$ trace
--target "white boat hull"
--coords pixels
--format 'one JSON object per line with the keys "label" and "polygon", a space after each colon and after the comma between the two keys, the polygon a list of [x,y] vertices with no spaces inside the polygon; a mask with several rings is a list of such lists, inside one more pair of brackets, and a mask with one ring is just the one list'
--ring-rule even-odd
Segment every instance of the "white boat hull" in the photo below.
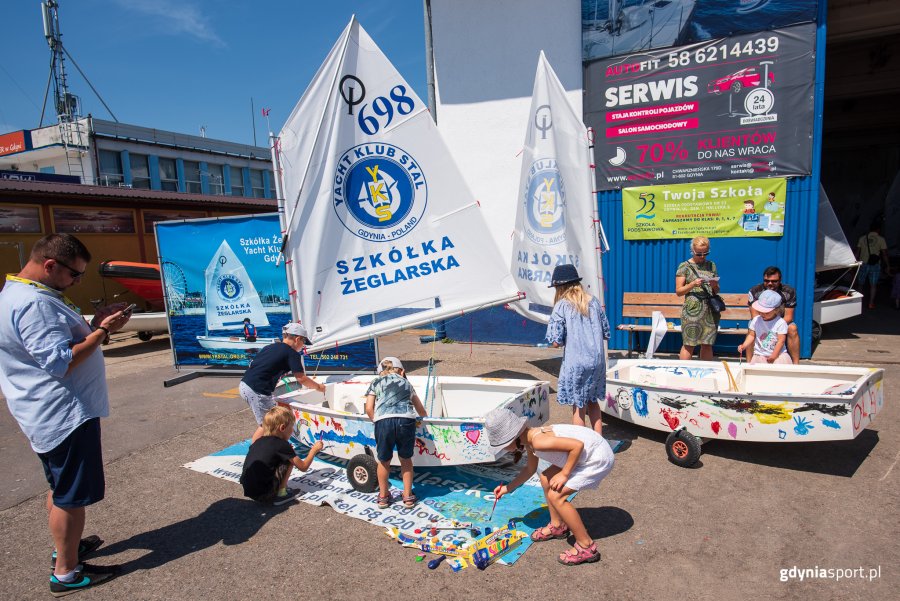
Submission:
{"label": "white boat hull", "polygon": [[242,337],[227,337],[197,336],[198,343],[204,348],[208,350],[239,351],[254,350],[258,350],[279,340],[275,338],[258,338],[253,342],[248,342]]}
{"label": "white boat hull", "polygon": [[[168,333],[168,320],[165,312],[149,312],[145,313],[134,313],[126,324],[118,331],[125,332],[137,332],[164,333]],[[89,322],[93,319],[93,315],[84,315],[85,319]]]}
{"label": "white boat hull", "polygon": [[883,408],[883,370],[863,367],[749,364],[727,363],[738,389],[733,391],[723,362],[631,359],[623,359],[607,371],[607,400],[602,406],[604,413],[644,427],[669,432],[684,428],[695,437],[755,442],[798,442],[847,440],[855,438]]}
{"label": "white boat hull", "polygon": [[[413,460],[415,466],[444,466],[493,462],[497,456],[490,448],[483,429],[485,414],[498,406],[507,406],[516,413],[528,417],[529,425],[536,426],[545,422],[549,416],[549,382],[541,381],[467,377],[434,377],[428,385],[426,376],[412,376],[408,379],[422,399],[430,417],[422,418],[417,427]],[[374,423],[364,414],[365,394],[375,375],[369,376],[355,376],[345,381],[327,382],[325,394],[311,389],[303,389],[285,393],[277,398],[292,409],[297,419],[294,437],[309,446],[321,437],[325,445],[324,452],[340,459],[349,459],[358,454],[375,452]],[[395,453],[393,464],[400,464]]]}
{"label": "white boat hull", "polygon": [[841,298],[817,301],[813,303],[813,319],[820,324],[827,324],[856,316],[862,313],[863,294],[855,290],[843,287],[836,288],[842,291],[845,296]]}

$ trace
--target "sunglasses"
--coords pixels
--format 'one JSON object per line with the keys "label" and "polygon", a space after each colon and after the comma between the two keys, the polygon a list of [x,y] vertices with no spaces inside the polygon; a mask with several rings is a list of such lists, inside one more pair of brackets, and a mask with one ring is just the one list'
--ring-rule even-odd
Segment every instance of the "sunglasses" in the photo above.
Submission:
{"label": "sunglasses", "polygon": [[707,256],[709,253],[709,251],[702,252],[694,251],[693,250],[693,254],[696,256]]}
{"label": "sunglasses", "polygon": [[44,256],[45,260],[53,260],[60,265],[69,271],[71,276],[74,281],[81,278],[85,275],[86,271],[78,271],[73,268],[62,261],[53,257]]}
{"label": "sunglasses", "polygon": [[780,283],[781,280],[779,279],[764,279],[764,283],[770,283],[775,284]]}

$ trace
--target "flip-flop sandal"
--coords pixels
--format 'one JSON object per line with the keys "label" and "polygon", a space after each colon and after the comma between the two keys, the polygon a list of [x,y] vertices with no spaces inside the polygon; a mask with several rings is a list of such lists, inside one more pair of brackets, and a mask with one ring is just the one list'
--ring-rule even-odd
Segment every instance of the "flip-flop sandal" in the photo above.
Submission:
{"label": "flip-flop sandal", "polygon": [[576,542],[573,548],[561,554],[558,559],[559,563],[569,566],[574,565],[578,565],[582,563],[591,563],[599,561],[601,557],[599,552],[596,547],[596,543],[592,543],[589,547],[584,548]]}
{"label": "flip-flop sandal", "polygon": [[410,494],[412,495],[402,497],[402,501],[405,508],[411,508],[416,506],[418,500],[415,494]]}
{"label": "flip-flop sandal", "polygon": [[377,498],[377,505],[379,509],[387,509],[391,506],[392,500],[391,494],[384,496],[379,495]]}
{"label": "flip-flop sandal", "polygon": [[[569,533],[569,527],[564,523],[559,526],[553,526],[552,523],[533,531],[530,538],[535,542],[541,542],[556,539],[566,539]],[[545,529],[550,531],[545,533]]]}

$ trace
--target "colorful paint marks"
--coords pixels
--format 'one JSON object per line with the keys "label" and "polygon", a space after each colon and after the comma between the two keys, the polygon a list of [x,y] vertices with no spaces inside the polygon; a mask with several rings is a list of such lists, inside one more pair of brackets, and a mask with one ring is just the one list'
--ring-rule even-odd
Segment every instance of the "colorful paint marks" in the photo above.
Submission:
{"label": "colorful paint marks", "polygon": [[806,417],[794,416],[794,431],[797,435],[804,436],[809,434],[814,427],[810,421]]}
{"label": "colorful paint marks", "polygon": [[648,395],[646,391],[639,387],[635,387],[632,392],[633,404],[636,413],[641,417],[645,417],[649,414],[648,403]]}

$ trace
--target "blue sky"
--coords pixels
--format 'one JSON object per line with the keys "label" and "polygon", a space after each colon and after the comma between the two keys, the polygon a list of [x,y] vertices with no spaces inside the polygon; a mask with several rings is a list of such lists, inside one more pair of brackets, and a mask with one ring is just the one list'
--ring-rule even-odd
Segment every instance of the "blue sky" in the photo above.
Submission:
{"label": "blue sky", "polygon": [[[61,0],[59,12],[64,45],[121,122],[199,136],[200,127],[205,125],[207,137],[252,144],[251,98],[256,106],[256,143],[267,146],[265,122],[259,109],[269,107],[271,126],[277,133],[353,13],[421,98],[426,101],[423,8],[420,0]],[[4,0],[0,9],[4,23],[0,49],[0,132],[37,128],[49,70],[50,52],[43,35],[39,0]],[[82,113],[112,119],[69,60],[66,65],[70,90],[82,99]],[[50,102],[47,115],[55,122]]]}

